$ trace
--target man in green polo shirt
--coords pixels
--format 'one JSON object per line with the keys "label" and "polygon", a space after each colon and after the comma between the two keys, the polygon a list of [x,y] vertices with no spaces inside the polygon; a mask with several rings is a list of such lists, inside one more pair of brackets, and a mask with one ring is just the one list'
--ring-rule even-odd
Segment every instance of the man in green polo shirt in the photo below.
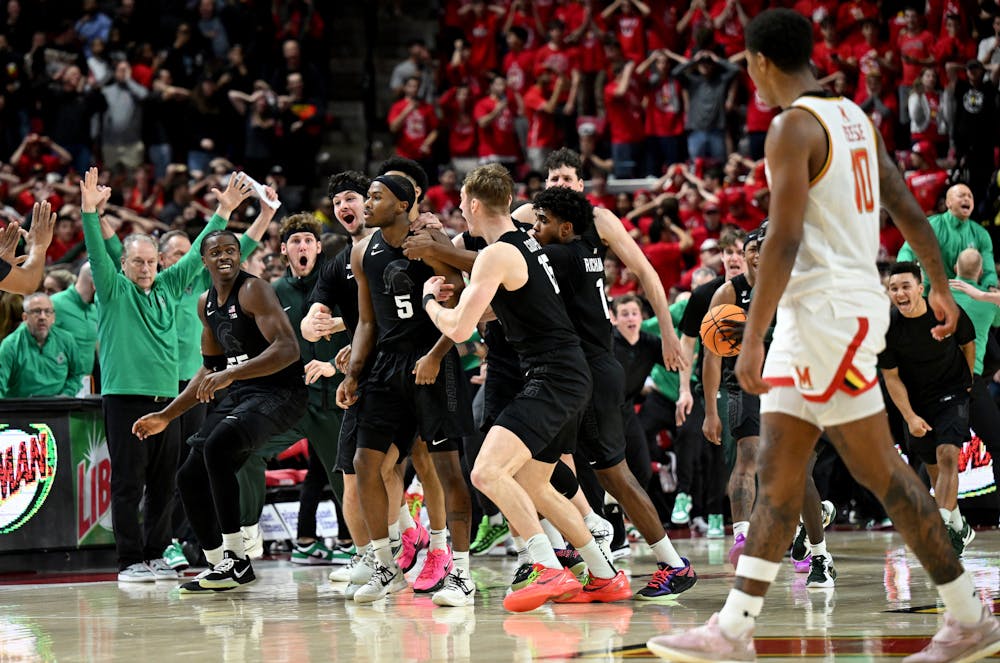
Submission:
{"label": "man in green polo shirt", "polygon": [[[946,274],[950,278],[955,278],[954,266],[961,252],[969,248],[975,248],[982,257],[983,273],[978,285],[983,289],[997,287],[998,281],[994,259],[994,250],[991,238],[987,230],[970,218],[974,208],[974,202],[971,190],[964,184],[957,184],[948,189],[946,196],[947,212],[929,217],[929,222],[939,242]],[[897,255],[897,261],[918,261],[909,243],[904,243]],[[925,280],[925,291],[928,284]]]}
{"label": "man in green polo shirt", "polygon": [[[158,245],[149,235],[134,234],[124,238],[120,272],[105,246],[97,211],[110,195],[110,188],[99,186],[97,170],[92,167],[81,182],[81,204],[85,239],[101,310],[98,332],[105,428],[111,462],[112,515],[119,563],[119,581],[138,582],[178,576],[160,557],[170,541],[170,511],[180,442],[176,426],[140,442],[132,432],[132,423],[147,413],[157,411],[178,394],[178,372],[176,308],[185,288],[203,267],[197,250],[191,251],[174,265],[158,274]],[[225,228],[230,215],[253,191],[243,175],[231,177],[225,191],[213,190],[219,202],[215,213],[195,242],[197,248],[205,234]],[[138,506],[145,487],[145,510],[140,528]]]}
{"label": "man in green polo shirt", "polygon": [[93,374],[95,355],[97,344],[98,310],[94,301],[95,289],[89,261],[81,266],[76,282],[69,288],[51,296],[52,305],[56,313],[54,328],[66,332],[75,340],[77,348],[76,356],[77,372],[83,376],[89,376]]}
{"label": "man in green polo shirt", "polygon": [[[949,283],[956,302],[966,313],[972,321],[976,334],[976,348],[973,381],[970,397],[969,424],[983,442],[993,458],[1000,458],[1000,412],[989,392],[988,385],[992,380],[992,375],[983,376],[984,358],[992,329],[1000,326],[1000,306],[984,297],[996,298],[1000,293],[981,291],[977,286],[983,270],[983,257],[973,248],[961,252],[955,265],[956,278]],[[1000,488],[1000,462],[993,462],[994,484]]]}
{"label": "man in green polo shirt", "polygon": [[81,381],[76,354],[76,347],[73,337],[64,331],[54,328],[55,314],[51,300],[45,293],[40,292],[26,296],[23,301],[23,323],[0,343],[0,398],[23,398],[34,397],[75,396],[80,389]]}

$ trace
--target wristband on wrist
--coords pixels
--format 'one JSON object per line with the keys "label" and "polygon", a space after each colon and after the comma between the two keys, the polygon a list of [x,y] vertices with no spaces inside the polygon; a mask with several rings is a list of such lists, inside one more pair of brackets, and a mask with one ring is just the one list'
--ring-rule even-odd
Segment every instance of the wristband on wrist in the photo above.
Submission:
{"label": "wristband on wrist", "polygon": [[422,301],[422,306],[425,310],[429,301],[433,301],[437,299],[436,298],[433,294],[425,294]]}

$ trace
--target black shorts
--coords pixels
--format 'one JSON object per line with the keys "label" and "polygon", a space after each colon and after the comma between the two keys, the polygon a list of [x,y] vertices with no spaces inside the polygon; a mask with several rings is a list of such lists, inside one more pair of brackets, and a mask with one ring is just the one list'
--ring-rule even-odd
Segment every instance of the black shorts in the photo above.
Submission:
{"label": "black shorts", "polygon": [[462,371],[457,351],[453,348],[442,360],[437,380],[433,385],[416,385],[413,373],[416,362],[424,353],[404,354],[379,352],[359,399],[357,447],[387,452],[390,445],[396,444],[402,458],[407,455],[416,436],[427,441],[430,447],[433,441],[464,437],[473,430],[470,392]]}
{"label": "black shorts", "polygon": [[739,390],[729,390],[727,394],[727,401],[728,421],[730,433],[735,442],[746,438],[760,436],[760,402],[758,396]]}
{"label": "black shorts", "polygon": [[568,346],[528,362],[527,380],[519,393],[496,418],[495,424],[514,433],[531,452],[533,459],[552,464],[558,459],[563,450],[559,437],[569,423],[573,425],[585,407],[591,391],[591,378],[583,352],[578,346]]}
{"label": "black shorts", "polygon": [[489,430],[505,407],[519,394],[525,383],[523,377],[515,377],[500,373],[494,373],[488,366],[487,375],[484,386],[484,403],[482,424],[480,430],[485,433]]}
{"label": "black shorts", "polygon": [[930,465],[937,464],[936,450],[939,446],[950,445],[960,448],[971,438],[969,423],[969,397],[960,395],[924,415],[925,410],[918,412],[933,430],[918,438],[909,434],[908,427],[906,435],[908,453],[913,454],[924,463]]}
{"label": "black shorts", "polygon": [[203,448],[205,442],[218,425],[226,421],[239,428],[252,451],[261,447],[271,439],[294,426],[306,412],[308,404],[308,392],[304,384],[300,387],[268,387],[259,385],[230,387],[226,395],[208,414],[198,431],[186,441],[194,448]]}
{"label": "black shorts", "polygon": [[343,414],[338,446],[338,452],[335,470],[340,471],[345,474],[355,474],[354,465],[354,458],[357,447],[357,413],[359,405],[356,401]]}
{"label": "black shorts", "polygon": [[577,451],[594,470],[603,470],[614,466],[625,460],[626,452],[624,426],[624,370],[615,357],[608,353],[587,358],[592,378],[591,398],[584,412],[579,431]]}

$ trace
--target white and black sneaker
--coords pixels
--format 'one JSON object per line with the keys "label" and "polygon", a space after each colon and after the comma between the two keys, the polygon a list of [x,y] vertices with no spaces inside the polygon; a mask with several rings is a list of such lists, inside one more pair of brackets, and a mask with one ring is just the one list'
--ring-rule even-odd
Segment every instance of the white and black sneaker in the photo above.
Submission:
{"label": "white and black sneaker", "polygon": [[183,596],[200,595],[205,595],[214,593],[218,591],[225,591],[203,587],[200,582],[204,578],[214,570],[211,566],[198,574],[191,580],[180,585],[178,589],[179,594]]}
{"label": "white and black sneaker", "polygon": [[809,575],[807,576],[806,587],[811,589],[826,588],[831,588],[835,586],[835,581],[837,573],[834,567],[832,557],[828,555],[812,555]]}
{"label": "white and black sneaker", "polygon": [[376,559],[374,571],[367,583],[357,590],[353,598],[356,603],[369,603],[379,600],[388,594],[403,591],[409,586],[403,573],[394,560],[390,567],[383,564]]}
{"label": "white and black sneaker", "polygon": [[257,580],[249,558],[239,558],[233,552],[226,550],[224,554],[223,560],[217,564],[202,578],[198,581],[203,588],[214,590],[229,590],[249,585]]}
{"label": "white and black sneaker", "polygon": [[444,580],[444,586],[433,594],[432,599],[433,603],[439,606],[456,607],[463,607],[473,605],[476,591],[475,584],[464,569],[453,567]]}

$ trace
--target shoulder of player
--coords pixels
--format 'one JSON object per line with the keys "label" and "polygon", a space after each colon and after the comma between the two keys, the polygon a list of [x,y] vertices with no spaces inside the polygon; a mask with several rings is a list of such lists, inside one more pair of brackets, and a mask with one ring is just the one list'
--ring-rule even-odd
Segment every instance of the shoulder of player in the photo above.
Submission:
{"label": "shoulder of player", "polygon": [[732,281],[730,280],[721,285],[712,295],[710,305],[712,307],[724,304],[734,304],[736,300],[736,291]]}
{"label": "shoulder of player", "polygon": [[817,115],[812,111],[806,108],[798,106],[792,106],[781,113],[772,120],[768,134],[767,143],[774,149],[784,149],[790,151],[799,151],[804,142],[818,137],[825,138],[826,130]]}
{"label": "shoulder of player", "polygon": [[619,217],[613,212],[604,207],[594,206],[594,225],[598,235],[604,244],[609,244],[614,240],[619,240],[623,237],[630,239]]}
{"label": "shoulder of player", "polygon": [[361,240],[352,247],[349,260],[353,271],[361,271],[357,268],[362,267],[365,254],[371,241],[375,234],[374,232]]}
{"label": "shoulder of player", "polygon": [[240,287],[238,294],[239,305],[248,312],[254,314],[267,313],[272,308],[281,311],[280,301],[274,285],[256,277],[246,278]]}

